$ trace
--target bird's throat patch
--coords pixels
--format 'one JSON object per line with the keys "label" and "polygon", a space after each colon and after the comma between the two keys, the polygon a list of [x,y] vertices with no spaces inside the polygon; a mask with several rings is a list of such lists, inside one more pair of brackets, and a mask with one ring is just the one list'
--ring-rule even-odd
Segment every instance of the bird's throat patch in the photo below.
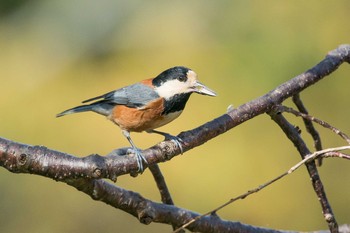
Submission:
{"label": "bird's throat patch", "polygon": [[183,110],[191,94],[192,93],[186,93],[182,94],[178,94],[166,100],[165,99],[164,108],[162,115],[166,115],[167,114],[176,112],[181,111]]}

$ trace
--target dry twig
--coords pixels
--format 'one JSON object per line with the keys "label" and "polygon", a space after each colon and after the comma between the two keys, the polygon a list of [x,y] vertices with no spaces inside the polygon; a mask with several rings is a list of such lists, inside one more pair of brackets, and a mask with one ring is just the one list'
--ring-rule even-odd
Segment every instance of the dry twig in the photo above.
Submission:
{"label": "dry twig", "polygon": [[267,187],[272,184],[284,177],[292,173],[298,169],[301,166],[307,163],[316,159],[321,156],[326,158],[327,157],[337,157],[346,159],[350,159],[350,156],[338,152],[344,150],[349,150],[350,146],[344,146],[342,147],[331,148],[319,151],[314,152],[314,153],[307,156],[305,158],[285,172],[271,180],[251,190],[247,191],[247,192],[236,197],[231,199],[225,203],[206,213],[198,216],[180,227],[180,228],[176,229],[173,233],[176,233],[183,229],[184,229],[196,221],[205,216],[211,215],[236,201],[242,199],[240,200],[244,199],[252,194],[256,193]]}

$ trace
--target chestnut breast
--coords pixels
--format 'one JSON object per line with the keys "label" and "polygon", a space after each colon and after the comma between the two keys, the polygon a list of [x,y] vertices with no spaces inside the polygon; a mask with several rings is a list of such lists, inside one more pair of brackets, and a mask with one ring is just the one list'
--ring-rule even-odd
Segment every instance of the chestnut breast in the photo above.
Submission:
{"label": "chestnut breast", "polygon": [[155,129],[169,123],[175,119],[180,115],[182,111],[178,111],[163,115],[165,106],[163,98],[159,98],[155,100],[140,108],[131,108],[124,105],[116,105],[113,110],[109,118],[115,123],[122,129],[132,132],[140,132]]}

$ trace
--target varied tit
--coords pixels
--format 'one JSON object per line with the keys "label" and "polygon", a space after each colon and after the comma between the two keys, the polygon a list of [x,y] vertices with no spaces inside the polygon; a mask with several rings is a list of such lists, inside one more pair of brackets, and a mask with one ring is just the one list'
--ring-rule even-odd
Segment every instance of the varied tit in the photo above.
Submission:
{"label": "varied tit", "polygon": [[198,81],[196,73],[190,69],[182,66],[177,66],[164,71],[156,77],[152,79],[147,79],[135,84],[83,101],[82,103],[93,102],[89,104],[78,106],[67,110],[56,115],[59,117],[69,114],[81,112],[92,111],[105,116],[120,127],[124,136],[127,138],[133,149],[136,156],[139,172],[143,173],[143,165],[142,160],[147,164],[146,160],[139,149],[135,145],[130,136],[130,132],[140,132],[144,131],[163,135],[167,139],[173,140],[178,146],[182,153],[181,139],[163,132],[153,130],[169,123],[178,117],[182,112],[189,98],[192,93],[198,93],[203,95],[216,96],[216,93]]}

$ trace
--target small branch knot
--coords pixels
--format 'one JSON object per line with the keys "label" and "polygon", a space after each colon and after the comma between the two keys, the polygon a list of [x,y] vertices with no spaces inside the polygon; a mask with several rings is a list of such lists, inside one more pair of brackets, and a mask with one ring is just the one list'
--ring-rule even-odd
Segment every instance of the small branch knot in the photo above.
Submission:
{"label": "small branch knot", "polygon": [[27,154],[23,153],[18,157],[18,161],[17,159],[19,165],[21,166],[25,165],[27,161],[27,156],[28,158]]}
{"label": "small branch knot", "polygon": [[92,177],[95,178],[100,178],[102,174],[102,170],[98,168],[95,168],[92,174]]}
{"label": "small branch knot", "polygon": [[140,222],[146,225],[148,225],[152,222],[152,218],[149,216],[147,216],[142,218],[141,217]]}
{"label": "small branch knot", "polygon": [[332,214],[328,213],[324,215],[324,217],[327,222],[330,222],[334,221],[334,216]]}
{"label": "small branch knot", "polygon": [[138,216],[141,223],[146,224],[144,225],[149,225],[153,220],[155,216],[154,217],[154,212],[149,209],[150,208],[145,208],[145,209],[140,212],[139,211],[139,216]]}

